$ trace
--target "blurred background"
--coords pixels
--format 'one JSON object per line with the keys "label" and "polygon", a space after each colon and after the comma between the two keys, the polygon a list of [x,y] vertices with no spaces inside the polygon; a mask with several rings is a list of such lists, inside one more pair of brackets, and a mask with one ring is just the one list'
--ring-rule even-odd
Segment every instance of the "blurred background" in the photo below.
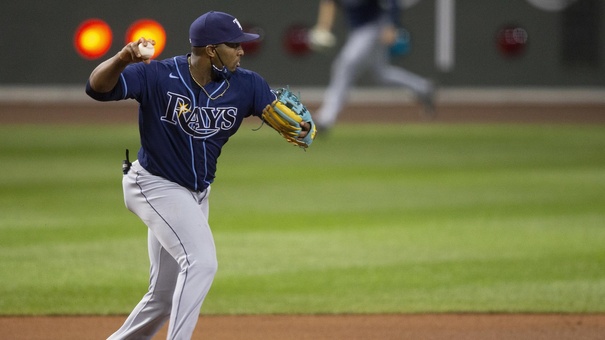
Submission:
{"label": "blurred background", "polygon": [[[280,205],[299,181],[300,154],[268,128],[253,132],[260,124],[254,119],[233,138],[221,160],[220,179],[213,194],[213,223],[223,262],[212,297],[205,309],[209,313],[321,313],[439,311],[518,311],[603,312],[605,298],[603,205],[605,150],[605,0],[401,0],[401,18],[407,37],[401,49],[392,55],[393,63],[437,82],[437,117],[430,122],[421,118],[414,96],[398,88],[383,88],[361,78],[341,119],[372,124],[344,124],[305,153],[305,172],[314,187],[296,197],[306,207],[299,224],[282,225],[299,211],[265,208]],[[120,179],[124,148],[138,149],[136,102],[98,103],[84,95],[84,85],[93,68],[142,35],[157,40],[156,60],[189,53],[188,31],[191,22],[209,10],[233,13],[247,30],[261,34],[262,39],[246,46],[242,66],[260,73],[272,87],[290,86],[314,114],[329,81],[331,64],[347,34],[342,14],[335,23],[336,47],[321,53],[310,51],[306,32],[316,22],[319,0],[163,1],[116,0],[48,1],[19,0],[0,3],[0,216],[0,314],[98,314],[128,313],[147,283],[146,233],[137,219],[123,207]],[[439,124],[457,122],[530,122],[539,124]]]}
{"label": "blurred background", "polygon": [[[190,0],[158,2],[127,0],[70,1],[66,0],[46,1],[23,0],[19,1],[4,1],[0,6],[0,22],[3,27],[0,36],[1,60],[0,85],[82,85],[91,71],[98,63],[114,54],[127,42],[143,33],[156,36],[161,45],[157,60],[189,52],[188,31],[190,23],[201,14],[210,10],[226,11],[236,16],[246,29],[261,33],[263,40],[249,46],[242,66],[260,72],[270,84],[320,87],[327,86],[331,62],[345,38],[345,27],[341,14],[335,26],[338,40],[336,48],[324,53],[311,53],[305,41],[305,30],[315,23],[319,1],[282,1],[274,0],[252,1]],[[401,18],[408,37],[405,48],[392,58],[394,63],[424,76],[431,77],[442,87],[605,87],[605,43],[604,26],[605,4],[598,0],[400,0],[403,8]],[[373,85],[362,81],[360,85]]]}

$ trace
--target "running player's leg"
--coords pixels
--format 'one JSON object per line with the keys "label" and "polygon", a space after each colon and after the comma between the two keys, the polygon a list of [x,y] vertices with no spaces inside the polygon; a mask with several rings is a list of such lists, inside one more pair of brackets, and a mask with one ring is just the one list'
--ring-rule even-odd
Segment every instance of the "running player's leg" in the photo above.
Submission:
{"label": "running player's leg", "polygon": [[373,73],[376,78],[377,82],[387,85],[393,85],[405,87],[411,90],[420,100],[424,106],[424,115],[432,118],[435,114],[434,102],[435,90],[435,85],[431,80],[409,71],[403,68],[391,65],[388,54],[388,49],[382,46],[374,51],[374,56],[372,65]]}
{"label": "running player's leg", "polygon": [[433,85],[432,81],[400,67],[394,66],[389,63],[388,49],[384,47],[374,50],[374,56],[372,59],[372,69],[377,81],[380,83],[388,85],[399,85],[410,89],[417,95],[428,95],[433,89]]}
{"label": "running player's leg", "polygon": [[334,124],[348,97],[349,91],[353,83],[363,70],[370,65],[370,58],[375,47],[379,34],[379,25],[368,24],[368,25],[355,29],[350,33],[347,41],[332,64],[331,75],[330,82],[324,96],[323,102],[317,113],[316,123],[320,127],[329,128]]}

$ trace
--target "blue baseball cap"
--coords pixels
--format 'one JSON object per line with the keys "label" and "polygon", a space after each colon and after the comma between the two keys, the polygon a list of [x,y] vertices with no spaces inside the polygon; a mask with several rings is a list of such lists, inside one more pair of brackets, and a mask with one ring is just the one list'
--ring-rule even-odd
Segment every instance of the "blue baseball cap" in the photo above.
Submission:
{"label": "blue baseball cap", "polygon": [[189,32],[189,40],[192,46],[199,47],[224,43],[240,43],[255,40],[259,38],[259,34],[245,33],[239,21],[234,17],[226,13],[215,11],[211,11],[200,16],[191,24]]}

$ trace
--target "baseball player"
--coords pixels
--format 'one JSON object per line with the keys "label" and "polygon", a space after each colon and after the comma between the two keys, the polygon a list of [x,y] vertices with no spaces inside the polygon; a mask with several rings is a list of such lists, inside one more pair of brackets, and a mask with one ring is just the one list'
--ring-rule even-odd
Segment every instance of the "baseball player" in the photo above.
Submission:
{"label": "baseball player", "polygon": [[397,31],[400,26],[400,9],[397,0],[321,0],[319,6],[319,12],[316,26],[310,31],[309,38],[312,47],[316,49],[324,49],[335,45],[335,38],[331,32],[338,5],[342,8],[349,25],[349,33],[348,38],[332,65],[331,78],[322,104],[317,113],[316,120],[319,130],[327,130],[333,126],[346,100],[351,86],[362,71],[368,68],[372,70],[372,74],[380,83],[403,86],[412,90],[421,100],[426,108],[424,112],[428,117],[434,114],[433,100],[434,92],[434,86],[431,81],[404,69],[389,64],[389,48],[395,41],[397,37]]}
{"label": "baseball player", "polygon": [[[208,223],[209,197],[222,147],[238,129],[246,116],[257,116],[265,120],[275,113],[274,106],[279,96],[259,74],[239,67],[244,53],[240,43],[257,39],[258,35],[244,32],[237,19],[226,13],[212,11],[202,15],[191,24],[189,34],[192,52],[158,61],[143,56],[142,50],[155,42],[142,38],[124,46],[117,54],[100,64],[92,71],[85,88],[89,96],[100,101],[133,99],[139,102],[139,126],[141,147],[136,162],[127,162],[123,182],[124,197],[127,208],[141,218],[148,228],[148,250],[150,261],[150,281],[148,291],[123,324],[109,339],[150,339],[169,320],[168,339],[190,339],[199,316],[200,310],[217,270],[217,260],[214,240]],[[280,134],[287,133],[288,141],[305,148],[310,144],[315,133],[314,126],[309,113],[304,119],[290,112],[295,121],[286,123],[279,116],[270,119],[284,125],[275,127]]]}

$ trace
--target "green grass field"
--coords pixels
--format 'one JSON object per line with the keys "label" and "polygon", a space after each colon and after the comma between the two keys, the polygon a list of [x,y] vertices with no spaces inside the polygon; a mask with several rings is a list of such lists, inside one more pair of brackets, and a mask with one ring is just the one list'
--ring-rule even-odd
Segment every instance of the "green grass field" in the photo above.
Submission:
{"label": "green grass field", "polygon": [[[605,126],[565,125],[475,125],[470,124],[342,125],[326,138],[320,137],[306,153],[285,143],[268,126],[255,133],[246,124],[225,148],[211,197],[211,222],[219,254],[219,272],[202,310],[203,314],[481,312],[605,312]],[[124,207],[121,189],[121,161],[126,147],[136,154],[138,143],[137,126],[99,126],[25,125],[0,127],[0,314],[103,314],[128,313],[146,291],[148,272],[145,226]]]}

